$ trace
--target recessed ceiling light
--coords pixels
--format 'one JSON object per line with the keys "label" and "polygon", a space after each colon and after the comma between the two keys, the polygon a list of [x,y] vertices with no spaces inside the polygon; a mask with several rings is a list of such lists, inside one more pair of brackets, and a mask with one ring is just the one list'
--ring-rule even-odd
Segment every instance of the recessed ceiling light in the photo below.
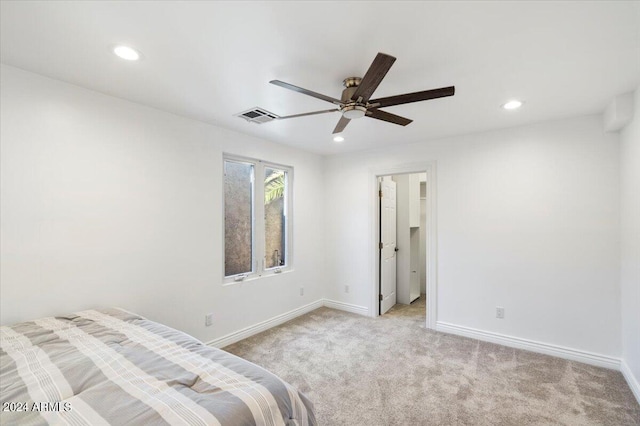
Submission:
{"label": "recessed ceiling light", "polygon": [[335,142],[342,142],[344,141],[344,137],[343,137],[339,135],[338,135],[333,138],[334,143]]}
{"label": "recessed ceiling light", "polygon": [[140,53],[134,49],[127,46],[119,45],[113,48],[113,53],[119,57],[123,59],[131,61],[137,61],[140,57]]}
{"label": "recessed ceiling light", "polygon": [[502,108],[508,110],[512,110],[520,108],[523,104],[523,102],[518,100],[511,100],[506,103],[502,105]]}

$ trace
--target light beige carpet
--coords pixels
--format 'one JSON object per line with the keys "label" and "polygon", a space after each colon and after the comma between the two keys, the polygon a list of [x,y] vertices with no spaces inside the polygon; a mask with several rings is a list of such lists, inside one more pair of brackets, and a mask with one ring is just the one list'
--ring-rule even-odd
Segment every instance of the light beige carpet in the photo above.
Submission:
{"label": "light beige carpet", "polygon": [[597,425],[640,425],[640,408],[620,372],[452,335],[435,332],[424,328],[424,297],[410,306],[397,305],[388,314],[375,319],[326,308],[319,309],[279,326],[225,348],[229,351],[268,369],[300,389],[315,403],[319,424],[324,426],[345,425]]}

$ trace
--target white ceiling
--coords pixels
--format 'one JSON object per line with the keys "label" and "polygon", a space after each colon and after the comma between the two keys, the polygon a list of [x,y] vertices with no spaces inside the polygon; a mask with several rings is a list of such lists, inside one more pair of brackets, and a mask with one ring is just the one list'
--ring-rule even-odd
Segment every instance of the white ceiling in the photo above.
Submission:
{"label": "white ceiling", "polygon": [[[1,2],[1,59],[4,63],[129,100],[266,139],[326,155],[519,125],[562,117],[602,112],[613,96],[633,90],[640,84],[640,1],[499,2],[160,2]],[[457,94],[452,97],[386,108],[390,112],[415,120],[407,128],[367,118],[355,120],[344,131],[345,142],[333,143],[331,133],[339,118],[339,112],[255,125],[233,115],[256,106],[283,115],[333,108],[331,104],[269,84],[275,78],[339,99],[344,77],[363,76],[378,51],[398,58],[372,98],[455,85]],[[111,54],[111,47],[122,42],[142,51],[144,60],[133,63],[124,61]],[[514,96],[527,102],[519,111],[507,112],[498,107]]]}

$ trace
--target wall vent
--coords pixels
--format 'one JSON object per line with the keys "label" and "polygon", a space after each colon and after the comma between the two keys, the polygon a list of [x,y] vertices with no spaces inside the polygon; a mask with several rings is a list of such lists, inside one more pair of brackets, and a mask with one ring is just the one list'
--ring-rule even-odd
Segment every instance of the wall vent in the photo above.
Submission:
{"label": "wall vent", "polygon": [[268,122],[278,118],[277,115],[266,110],[261,108],[256,107],[249,110],[236,114],[236,116],[244,119],[249,122],[260,124]]}

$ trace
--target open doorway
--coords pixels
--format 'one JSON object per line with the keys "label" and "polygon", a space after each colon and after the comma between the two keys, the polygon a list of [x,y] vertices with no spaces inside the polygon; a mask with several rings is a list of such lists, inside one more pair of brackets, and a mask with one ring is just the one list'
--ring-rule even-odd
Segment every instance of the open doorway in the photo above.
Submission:
{"label": "open doorway", "polygon": [[[427,328],[436,329],[437,309],[436,291],[437,287],[436,238],[436,179],[435,161],[423,164],[376,171],[372,171],[372,239],[375,243],[373,254],[373,276],[371,306],[370,311],[372,316],[377,317],[395,305],[400,306],[412,307],[414,312],[421,310]],[[395,183],[396,212],[394,225],[385,225],[385,210],[388,217],[393,209],[386,205],[382,186],[385,180]],[[398,202],[403,205],[402,197],[409,201],[408,192],[412,194],[413,217],[401,212],[405,207],[398,207]],[[392,235],[389,231],[390,227],[395,230],[395,241],[386,241],[385,236]],[[385,277],[394,277],[396,281],[388,286]]]}
{"label": "open doorway", "polygon": [[[421,251],[421,247],[426,247],[426,222],[422,223],[421,218],[426,218],[426,203],[421,202],[421,186],[426,189],[426,173],[406,173],[378,177],[379,197],[379,298],[378,314],[382,315],[391,310],[405,309],[405,306],[414,305],[413,314],[426,315],[426,251]],[[415,306],[422,306],[422,312],[416,310]],[[425,277],[421,275],[425,270]]]}

